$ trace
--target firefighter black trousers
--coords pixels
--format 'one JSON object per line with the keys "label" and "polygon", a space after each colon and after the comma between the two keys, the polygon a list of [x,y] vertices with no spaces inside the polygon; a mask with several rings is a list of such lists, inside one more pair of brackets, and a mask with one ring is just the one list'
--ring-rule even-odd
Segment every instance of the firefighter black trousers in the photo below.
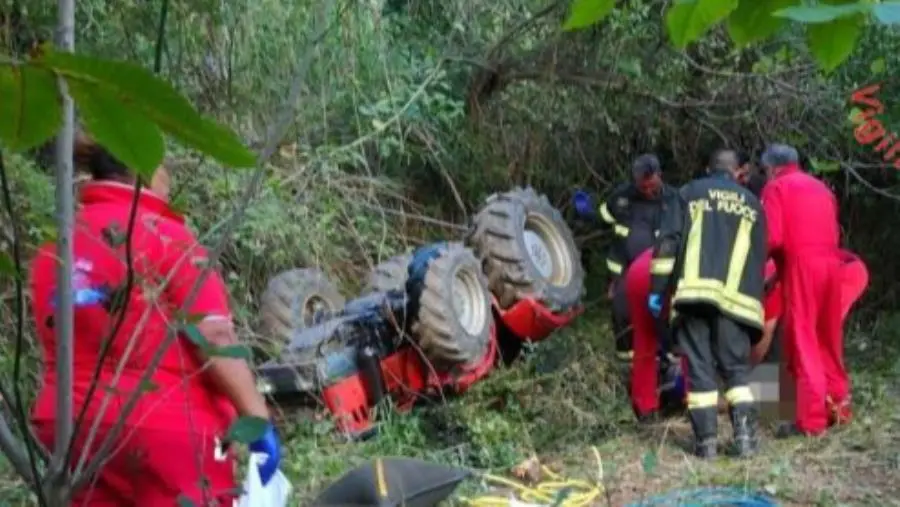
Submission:
{"label": "firefighter black trousers", "polygon": [[718,403],[718,392],[717,373],[724,380],[726,387],[726,397],[731,407],[749,408],[754,402],[748,383],[750,370],[751,330],[720,313],[716,308],[706,305],[682,306],[678,307],[677,340],[687,360],[688,384],[688,407],[696,437],[701,439],[716,438],[716,418]]}
{"label": "firefighter black trousers", "polygon": [[630,360],[632,352],[632,331],[630,325],[628,302],[626,294],[626,285],[624,277],[619,277],[614,282],[612,293],[612,325],[615,338],[615,345],[617,357],[622,360]]}

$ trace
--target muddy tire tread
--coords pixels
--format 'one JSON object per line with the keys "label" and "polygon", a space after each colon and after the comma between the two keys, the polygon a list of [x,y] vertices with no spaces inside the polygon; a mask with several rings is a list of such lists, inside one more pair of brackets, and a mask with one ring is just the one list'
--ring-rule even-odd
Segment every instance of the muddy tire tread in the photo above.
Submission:
{"label": "muddy tire tread", "polygon": [[[412,333],[423,353],[438,371],[448,371],[454,367],[470,363],[483,357],[489,343],[491,329],[493,322],[487,288],[487,280],[479,268],[479,263],[473,252],[459,243],[451,243],[443,254],[432,261],[425,276],[417,314],[411,328]],[[466,264],[471,265],[471,270],[485,291],[485,322],[480,332],[473,334],[467,333],[458,321],[453,306],[452,282],[458,269],[465,269]]]}
{"label": "muddy tire tread", "polygon": [[[516,187],[510,191],[491,195],[486,199],[483,207],[475,216],[466,238],[466,244],[472,248],[481,260],[484,271],[487,275],[490,289],[502,308],[508,308],[525,296],[535,297],[555,310],[566,310],[580,303],[584,293],[584,273],[579,252],[572,233],[561,214],[549,201],[546,196],[539,194],[531,187],[524,188]],[[552,223],[567,244],[573,271],[571,281],[565,287],[554,287],[540,277],[531,265],[519,236],[523,233],[526,213],[539,213]]]}

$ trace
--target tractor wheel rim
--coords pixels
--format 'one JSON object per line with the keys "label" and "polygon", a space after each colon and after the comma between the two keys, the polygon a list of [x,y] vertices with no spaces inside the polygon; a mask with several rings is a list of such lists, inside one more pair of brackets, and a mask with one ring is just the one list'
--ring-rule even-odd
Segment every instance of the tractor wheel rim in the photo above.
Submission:
{"label": "tractor wheel rim", "polygon": [[452,280],[452,304],[459,323],[468,335],[478,334],[483,328],[486,317],[486,297],[477,277],[470,269],[464,267],[457,270]]}
{"label": "tractor wheel rim", "polygon": [[556,286],[564,286],[571,281],[573,268],[566,243],[555,226],[542,215],[533,214],[526,217],[524,240],[529,258],[542,277],[549,283]]}
{"label": "tractor wheel rim", "polygon": [[301,319],[304,326],[309,327],[316,324],[319,319],[319,316],[333,310],[332,305],[325,299],[316,295],[312,295],[305,299],[301,307]]}

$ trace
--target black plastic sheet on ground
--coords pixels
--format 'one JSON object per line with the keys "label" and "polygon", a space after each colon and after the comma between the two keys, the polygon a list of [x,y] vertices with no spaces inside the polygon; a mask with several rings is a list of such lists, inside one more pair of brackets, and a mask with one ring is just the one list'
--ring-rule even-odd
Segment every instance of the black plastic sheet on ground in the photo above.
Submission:
{"label": "black plastic sheet on ground", "polygon": [[379,458],[346,473],[321,493],[312,505],[318,506],[347,507],[431,507],[450,496],[459,484],[471,475],[468,470],[431,463],[417,459],[403,458]]}

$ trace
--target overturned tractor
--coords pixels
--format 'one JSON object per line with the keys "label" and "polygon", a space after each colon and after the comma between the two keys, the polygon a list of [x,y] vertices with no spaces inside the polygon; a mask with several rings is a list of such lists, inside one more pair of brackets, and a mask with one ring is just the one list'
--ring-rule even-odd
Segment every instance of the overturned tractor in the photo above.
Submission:
{"label": "overturned tractor", "polygon": [[573,235],[560,214],[545,197],[528,188],[492,195],[478,212],[463,242],[437,243],[385,261],[371,272],[363,295],[347,302],[321,272],[311,269],[291,270],[273,278],[261,300],[261,332],[286,344],[280,356],[261,365],[258,371],[262,391],[275,398],[302,397],[322,400],[333,417],[339,431],[352,436],[367,436],[374,428],[374,408],[389,397],[398,409],[409,409],[418,400],[443,394],[460,394],[487,375],[501,360],[508,362],[518,356],[523,343],[542,340],[577,316],[584,291],[584,273]]}

